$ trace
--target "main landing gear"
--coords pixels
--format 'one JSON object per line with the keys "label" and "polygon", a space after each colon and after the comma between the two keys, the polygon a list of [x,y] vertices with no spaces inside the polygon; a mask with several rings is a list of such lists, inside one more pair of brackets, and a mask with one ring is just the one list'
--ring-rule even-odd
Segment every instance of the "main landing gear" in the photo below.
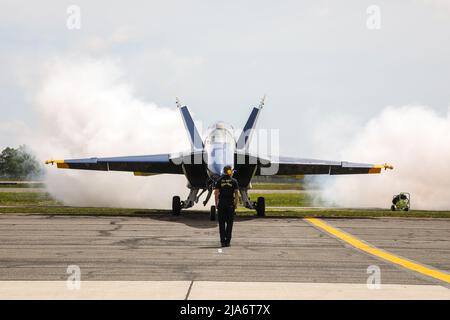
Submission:
{"label": "main landing gear", "polygon": [[256,208],[257,216],[262,217],[266,216],[265,215],[265,198],[263,197],[258,197],[257,200],[256,204]]}
{"label": "main landing gear", "polygon": [[[199,194],[200,189],[196,188],[191,188],[188,197],[185,201],[181,201],[179,196],[174,196],[172,199],[172,212],[174,216],[180,215],[182,209],[186,209],[192,207],[196,203],[198,203],[200,197],[208,190],[207,196],[203,202],[203,206],[207,204],[212,194],[212,185],[208,188],[203,189],[201,193]],[[216,221],[216,208],[214,205],[210,207],[210,221]]]}
{"label": "main landing gear", "polygon": [[188,197],[185,201],[181,201],[179,196],[174,196],[172,199],[172,211],[173,215],[178,215],[180,214],[182,209],[184,209],[192,207],[198,200],[199,196],[197,196],[199,189],[197,188],[191,188]]}
{"label": "main landing gear", "polygon": [[172,199],[172,211],[173,215],[180,215],[182,207],[181,201],[179,196],[174,196]]}
{"label": "main landing gear", "polygon": [[[173,215],[180,215],[182,209],[186,209],[191,207],[198,202],[200,197],[204,192],[208,191],[207,197],[203,203],[205,206],[211,197],[212,189],[205,189],[198,195],[199,189],[192,188],[189,193],[188,197],[185,201],[181,201],[179,196],[174,196],[172,200],[172,211]],[[241,197],[241,201],[244,207],[255,210],[258,217],[265,217],[265,197],[258,197],[256,201],[250,201],[248,194],[248,189],[242,187],[240,190]],[[213,204],[210,208],[210,220],[215,222],[217,214],[217,208]]]}
{"label": "main landing gear", "polygon": [[265,215],[265,198],[263,197],[258,197],[256,202],[254,201],[250,201],[250,199],[248,195],[248,189],[244,188],[241,188],[240,191],[242,203],[246,208],[251,209],[255,209],[258,217],[264,217]]}

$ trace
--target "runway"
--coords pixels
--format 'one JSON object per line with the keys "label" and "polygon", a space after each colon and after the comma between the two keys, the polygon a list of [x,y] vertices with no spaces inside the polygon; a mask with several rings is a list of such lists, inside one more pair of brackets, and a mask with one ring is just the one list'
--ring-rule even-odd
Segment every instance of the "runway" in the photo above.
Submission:
{"label": "runway", "polygon": [[[327,233],[302,219],[284,218],[254,218],[236,217],[231,248],[219,248],[217,223],[208,220],[208,214],[187,214],[177,217],[166,214],[151,214],[145,217],[47,216],[43,215],[0,215],[0,287],[19,281],[49,281],[55,283],[68,280],[67,268],[70,264],[80,266],[82,283],[129,281],[155,283],[168,282],[180,285],[185,295],[186,284],[193,290],[191,298],[202,297],[200,289],[224,286],[231,282],[240,289],[239,294],[245,296],[245,288],[252,288],[246,297],[261,298],[261,292],[270,297],[300,298],[315,297],[328,293],[330,297],[350,297],[359,290],[366,293],[361,295],[375,298],[388,288],[391,295],[380,295],[385,298],[400,296],[402,291],[411,293],[412,288],[417,291],[416,297],[424,296],[450,299],[448,283],[397,265],[361,251]],[[450,268],[450,219],[410,219],[378,218],[374,219],[322,219],[329,225],[351,234],[364,242],[408,260],[413,261],[448,275]],[[367,294],[368,269],[371,265],[379,267],[382,290]],[[304,289],[293,295],[296,291],[288,290],[289,286],[299,286]],[[277,295],[273,288],[281,288],[284,295]],[[236,293],[232,288],[220,292]],[[3,288],[2,292],[12,292]]]}

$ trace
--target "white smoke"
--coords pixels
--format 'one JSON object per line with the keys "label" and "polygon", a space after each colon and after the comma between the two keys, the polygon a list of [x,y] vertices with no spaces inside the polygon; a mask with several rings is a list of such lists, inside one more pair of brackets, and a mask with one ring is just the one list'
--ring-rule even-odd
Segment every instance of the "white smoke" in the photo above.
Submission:
{"label": "white smoke", "polygon": [[[125,82],[118,67],[113,61],[84,58],[55,60],[47,66],[36,100],[36,107],[39,117],[39,127],[33,140],[32,147],[40,159],[62,159],[88,157],[139,155],[171,152],[185,150],[188,146],[180,116],[175,108],[163,108],[151,103],[142,101],[135,97],[131,86]],[[136,177],[130,172],[102,172],[78,170],[65,170],[49,166],[46,181],[49,192],[55,197],[68,205],[87,206],[110,206],[144,208],[169,208],[172,196],[176,194],[184,196],[187,190],[184,176],[166,175],[147,177]]]}
{"label": "white smoke", "polygon": [[383,171],[378,175],[362,175],[338,176],[321,180],[323,189],[322,197],[340,206],[349,207],[380,207],[389,208],[392,196],[401,192],[410,192],[412,209],[434,209],[439,210],[450,209],[450,108],[447,115],[441,116],[432,109],[424,106],[406,106],[402,107],[387,107],[361,130],[355,133],[355,138],[347,142],[347,146],[342,151],[342,159],[370,163],[391,163],[395,169],[391,171]]}

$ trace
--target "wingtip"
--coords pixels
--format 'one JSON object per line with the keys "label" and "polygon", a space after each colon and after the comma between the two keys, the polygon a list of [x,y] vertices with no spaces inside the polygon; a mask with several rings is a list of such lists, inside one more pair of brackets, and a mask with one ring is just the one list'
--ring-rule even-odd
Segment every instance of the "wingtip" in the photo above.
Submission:
{"label": "wingtip", "polygon": [[265,93],[261,100],[259,105],[258,108],[261,109],[264,107],[266,96],[266,95]]}
{"label": "wingtip", "polygon": [[58,164],[63,164],[64,162],[64,160],[57,160],[49,159],[51,160],[46,160],[45,163],[46,165],[51,164],[51,165]]}
{"label": "wingtip", "polygon": [[385,163],[386,164],[375,165],[371,168],[370,168],[368,173],[375,173],[373,174],[381,173],[381,169],[388,170],[386,169],[393,170],[394,167],[392,165]]}
{"label": "wingtip", "polygon": [[384,164],[382,164],[374,166],[374,168],[387,170],[390,169],[388,170],[392,170],[395,168],[391,165],[386,163]]}

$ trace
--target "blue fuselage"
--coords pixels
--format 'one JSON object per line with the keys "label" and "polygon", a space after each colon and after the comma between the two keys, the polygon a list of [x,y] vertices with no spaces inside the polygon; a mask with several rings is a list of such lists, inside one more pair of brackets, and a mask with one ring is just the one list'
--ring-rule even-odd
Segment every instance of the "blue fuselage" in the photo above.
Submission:
{"label": "blue fuselage", "polygon": [[222,122],[218,122],[210,127],[208,134],[205,140],[204,147],[206,158],[208,176],[215,180],[223,173],[223,168],[228,165],[234,168],[234,158],[236,147],[236,142],[234,136],[232,127]]}

